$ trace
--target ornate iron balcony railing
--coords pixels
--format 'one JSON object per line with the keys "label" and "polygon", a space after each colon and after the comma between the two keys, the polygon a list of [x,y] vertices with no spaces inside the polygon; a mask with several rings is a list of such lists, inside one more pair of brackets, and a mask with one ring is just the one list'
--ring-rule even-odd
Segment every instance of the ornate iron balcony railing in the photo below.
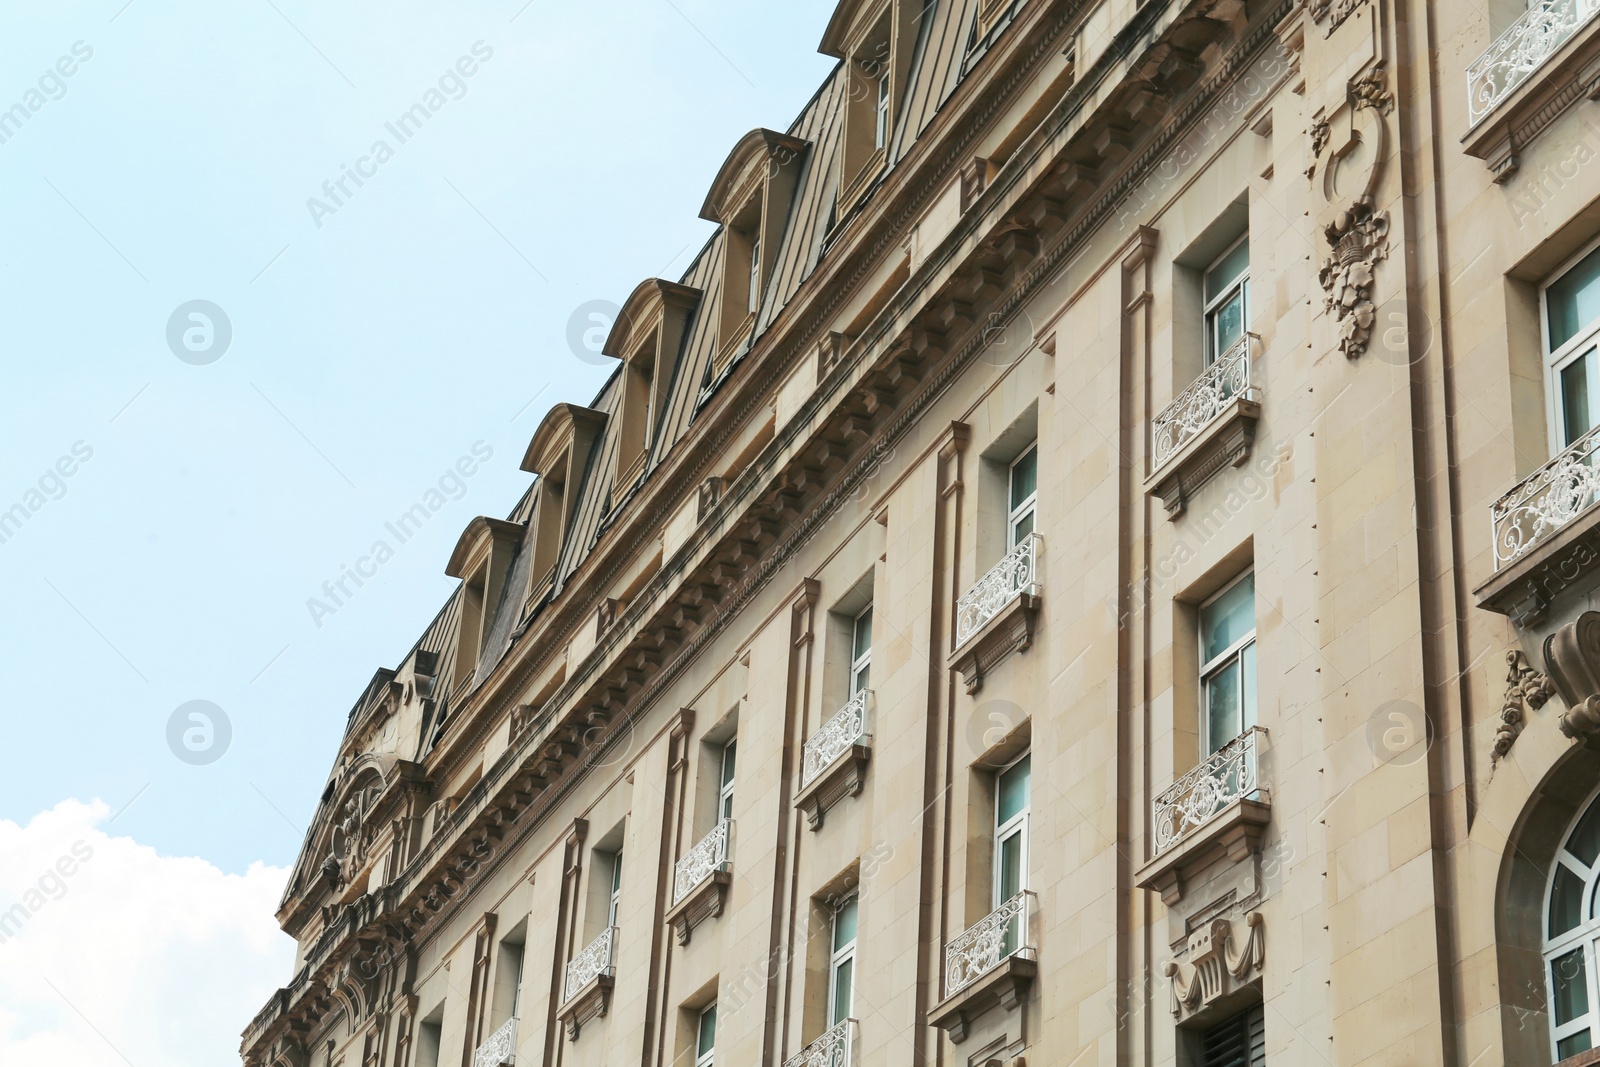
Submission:
{"label": "ornate iron balcony railing", "polygon": [[795,1055],[784,1061],[784,1067],[850,1067],[853,1061],[853,1049],[856,1020],[846,1019],[837,1024]]}
{"label": "ornate iron balcony railing", "polygon": [[566,965],[562,1003],[570,1001],[597,977],[603,974],[610,975],[615,973],[615,948],[617,927],[607,927]]}
{"label": "ornate iron balcony railing", "polygon": [[505,1067],[514,1063],[516,1030],[517,1019],[514,1017],[508,1020],[476,1048],[473,1058],[473,1067]]}
{"label": "ornate iron balcony railing", "polygon": [[1597,467],[1596,455],[1600,450],[1600,427],[1584,435],[1505,494],[1491,506],[1495,564],[1497,570],[1521,557],[1536,544],[1560,529],[1593,506],[1600,497],[1600,471]]}
{"label": "ornate iron balcony railing", "polygon": [[1467,69],[1470,125],[1475,126],[1506,99],[1600,11],[1600,0],[1538,0]]}
{"label": "ornate iron balcony railing", "polygon": [[1159,471],[1178,454],[1187,443],[1197,437],[1213,422],[1222,415],[1236,398],[1254,399],[1251,377],[1250,335],[1246,334],[1231,348],[1213,363],[1156,416],[1152,423],[1152,441],[1153,471]]}
{"label": "ornate iron balcony railing", "polygon": [[872,690],[860,690],[804,744],[801,779],[802,789],[814,781],[857,742],[869,736],[867,732],[868,705],[872,695]]}
{"label": "ornate iron balcony railing", "polygon": [[723,819],[690,850],[675,866],[673,901],[674,905],[685,899],[697,887],[718,871],[726,869],[729,861],[733,824],[731,819]]}
{"label": "ornate iron balcony railing", "polygon": [[1006,959],[1015,956],[1031,959],[1034,953],[1029,922],[1034,894],[1026,889],[1013,896],[950,942],[945,949],[945,997],[950,997],[971,985]]}
{"label": "ornate iron balcony railing", "polygon": [[1214,753],[1180,778],[1153,801],[1155,851],[1157,856],[1177,844],[1203,826],[1236,800],[1250,796],[1259,790],[1258,763],[1258,738],[1266,734],[1261,727],[1252,727]]}
{"label": "ornate iron balcony railing", "polygon": [[1037,534],[1029,534],[967,591],[957,602],[956,646],[960,647],[1002,611],[1011,601],[1024,594],[1038,595],[1042,589],[1038,579],[1038,557],[1042,549],[1042,538]]}

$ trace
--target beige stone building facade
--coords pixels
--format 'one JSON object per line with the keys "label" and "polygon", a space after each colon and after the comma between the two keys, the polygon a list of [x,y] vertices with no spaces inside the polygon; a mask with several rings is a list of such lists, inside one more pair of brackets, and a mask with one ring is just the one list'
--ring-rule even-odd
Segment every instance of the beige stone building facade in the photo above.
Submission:
{"label": "beige stone building facade", "polygon": [[718,231],[682,278],[640,283],[604,345],[617,371],[590,405],[558,404],[527,446],[528,493],[504,516],[473,519],[446,566],[461,586],[397,666],[379,670],[355,706],[277,917],[299,944],[295,973],[243,1033],[248,1067],[952,1065],[1577,1065],[1600,1039],[1600,613],[1600,436],[1600,4],[1589,0],[842,0],[819,46],[840,64],[791,125],[753,131],[733,147],[700,212]]}

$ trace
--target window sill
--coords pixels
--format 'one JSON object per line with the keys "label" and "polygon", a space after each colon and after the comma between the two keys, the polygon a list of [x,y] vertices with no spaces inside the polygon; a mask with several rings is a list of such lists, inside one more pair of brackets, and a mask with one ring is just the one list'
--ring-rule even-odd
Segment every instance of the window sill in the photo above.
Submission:
{"label": "window sill", "polygon": [[[1600,559],[1600,507],[1591,507],[1568,524],[1536,544],[1514,562],[1474,589],[1478,607],[1509,617],[1519,626],[1526,628],[1540,625],[1558,595],[1570,589],[1588,590],[1600,583],[1600,575],[1593,574]],[[1587,580],[1578,584],[1588,574]]]}
{"label": "window sill", "polygon": [[1600,1064],[1600,1048],[1580,1053],[1560,1061],[1555,1067],[1595,1067]]}
{"label": "window sill", "polygon": [[600,973],[558,1009],[558,1019],[563,1026],[569,1041],[577,1041],[583,1025],[594,1019],[604,1017],[607,1013],[615,982],[614,974]]}
{"label": "window sill", "polygon": [[1146,492],[1159,496],[1170,520],[1175,521],[1183,515],[1189,501],[1202,486],[1228,466],[1238,467],[1245,464],[1252,452],[1261,406],[1251,395],[1238,395],[1200,432],[1160,467],[1145,483]]}
{"label": "window sill", "polygon": [[965,1040],[973,1022],[997,1006],[1011,1012],[1025,1001],[1030,987],[1037,973],[1036,960],[1014,953],[973,983],[935,1006],[929,1016],[930,1024],[944,1031],[956,1045]]}
{"label": "window sill", "polygon": [[680,901],[670,909],[666,916],[666,922],[673,928],[680,946],[686,946],[690,941],[694,929],[705,921],[720,916],[723,912],[732,878],[731,870],[716,870],[703,880]]}
{"label": "window sill", "polygon": [[949,657],[948,666],[960,672],[968,695],[981,691],[986,675],[1013,652],[1024,653],[1032,646],[1042,599],[1039,595],[1024,592],[1017,595],[999,612]]}
{"label": "window sill", "polygon": [[807,785],[797,794],[795,804],[805,812],[810,830],[821,829],[827,811],[842,800],[860,795],[864,787],[866,768],[871,756],[871,745],[862,741],[854,744],[837,758],[813,781]]}
{"label": "window sill", "polygon": [[[1523,81],[1485,113],[1462,140],[1466,154],[1485,160],[1498,184],[1507,182],[1517,173],[1520,163],[1518,155],[1565,112],[1583,99],[1600,100],[1600,18],[1592,17]],[[1477,89],[1469,78],[1469,102]]]}
{"label": "window sill", "polygon": [[1257,798],[1245,797],[1235,801],[1211,820],[1149,862],[1135,874],[1135,883],[1139,888],[1158,891],[1169,909],[1181,901],[1185,882],[1191,881],[1206,869],[1221,860],[1236,863],[1246,858],[1258,848],[1263,833],[1270,820],[1270,801],[1263,791]]}

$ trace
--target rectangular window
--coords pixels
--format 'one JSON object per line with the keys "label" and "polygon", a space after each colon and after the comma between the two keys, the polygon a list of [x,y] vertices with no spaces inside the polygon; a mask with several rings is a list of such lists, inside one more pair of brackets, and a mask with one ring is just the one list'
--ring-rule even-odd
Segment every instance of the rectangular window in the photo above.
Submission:
{"label": "rectangular window", "polygon": [[748,313],[755,314],[760,308],[761,246],[761,242],[759,238],[751,240],[750,262],[748,284]]}
{"label": "rectangular window", "polygon": [[1204,274],[1204,311],[1206,338],[1205,365],[1209,366],[1226,353],[1243,337],[1249,321],[1249,248],[1247,234],[1221,256]]}
{"label": "rectangular window", "polygon": [[886,147],[889,129],[890,95],[889,77],[887,72],[877,80],[875,122],[875,148],[880,149]]}
{"label": "rectangular window", "polygon": [[1009,478],[1008,552],[1034,531],[1037,499],[1037,445],[1032,445],[1012,463]]}
{"label": "rectangular window", "polygon": [[1552,451],[1563,449],[1594,428],[1600,418],[1600,368],[1597,364],[1597,344],[1600,340],[1600,246],[1590,251],[1544,289],[1546,372],[1551,418]]}
{"label": "rectangular window", "polygon": [[712,1067],[714,1059],[717,1006],[714,1002],[699,1013],[697,1030],[695,1067]]}
{"label": "rectangular window", "polygon": [[1264,1010],[1259,1005],[1206,1029],[1200,1036],[1201,1067],[1265,1067]]}
{"label": "rectangular window", "polygon": [[829,995],[828,1024],[829,1028],[851,1017],[853,1009],[853,977],[856,941],[858,897],[852,895],[839,905],[834,912],[829,975]]}
{"label": "rectangular window", "polygon": [[731,819],[735,777],[736,739],[728,742],[722,750],[720,773],[718,811],[718,820]]}
{"label": "rectangular window", "polygon": [[[999,772],[996,779],[993,891],[993,903],[996,907],[1028,888],[1031,752]],[[1008,955],[1015,951],[1019,942],[1020,922],[1026,919],[1026,912],[1007,928],[1002,948],[1003,954]]]}
{"label": "rectangular window", "polygon": [[852,639],[852,657],[849,692],[851,697],[868,688],[870,684],[870,678],[872,630],[872,608],[870,605],[854,619]]}
{"label": "rectangular window", "polygon": [[611,882],[608,908],[607,927],[614,927],[618,925],[618,920],[620,901],[622,861],[622,853],[619,851],[613,854],[611,869]]}
{"label": "rectangular window", "polygon": [[1214,753],[1256,723],[1256,676],[1254,579],[1253,571],[1241,576],[1200,607],[1201,685],[1203,711],[1203,739],[1205,754]]}

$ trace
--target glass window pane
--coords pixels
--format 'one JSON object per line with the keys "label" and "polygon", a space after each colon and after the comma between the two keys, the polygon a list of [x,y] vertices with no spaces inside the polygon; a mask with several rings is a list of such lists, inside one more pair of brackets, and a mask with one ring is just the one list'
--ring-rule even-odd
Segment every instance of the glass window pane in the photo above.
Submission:
{"label": "glass window pane", "polygon": [[1585,881],[1565,865],[1558,862],[1552,889],[1549,919],[1549,936],[1554,938],[1577,927],[1582,919],[1582,901]]}
{"label": "glass window pane", "polygon": [[1555,351],[1600,316],[1600,248],[1597,248],[1547,289],[1551,351]]}
{"label": "glass window pane", "polygon": [[1578,947],[1551,961],[1552,995],[1556,1024],[1560,1025],[1577,1019],[1588,1013],[1588,994],[1583,947]]}
{"label": "glass window pane", "polygon": [[852,695],[870,687],[870,664],[863,667],[857,671],[853,679],[852,686]]}
{"label": "glass window pane", "polygon": [[716,1016],[716,1006],[714,1003],[700,1015],[697,1055],[703,1055],[713,1050],[715,1042]]}
{"label": "glass window pane", "polygon": [[837,909],[834,920],[834,929],[833,948],[836,952],[855,940],[857,925],[857,899],[852,897]]}
{"label": "glass window pane", "polygon": [[736,748],[736,742],[731,742],[723,749],[722,772],[721,781],[724,786],[733,781],[735,772]]}
{"label": "glass window pane", "polygon": [[853,646],[853,658],[858,659],[871,648],[872,612],[870,607],[856,619]]}
{"label": "glass window pane", "polygon": [[853,959],[847,959],[840,962],[835,970],[833,993],[833,1010],[830,1025],[836,1024],[849,1016],[852,1005]]}
{"label": "glass window pane", "polygon": [[1239,733],[1257,724],[1256,705],[1256,647],[1253,641],[1241,651],[1241,664],[1242,670],[1241,689],[1242,719]]}
{"label": "glass window pane", "polygon": [[1207,755],[1213,753],[1238,736],[1242,732],[1240,691],[1241,662],[1234,658],[1227,666],[1206,678],[1207,725]]}
{"label": "glass window pane", "polygon": [[1254,605],[1254,577],[1253,572],[1238,582],[1222,595],[1201,610],[1201,621],[1203,658],[1207,663],[1240,640],[1255,628]]}
{"label": "glass window pane", "polygon": [[1591,1049],[1591,1032],[1586,1029],[1558,1041],[1558,1058],[1563,1059]]}
{"label": "glass window pane", "polygon": [[1014,510],[1036,492],[1037,448],[1031,448],[1012,466],[1011,471],[1010,510]]}
{"label": "glass window pane", "polygon": [[1018,832],[1010,835],[999,844],[1001,855],[999,869],[1000,876],[996,904],[1009,899],[1022,889],[1022,834]]}
{"label": "glass window pane", "polygon": [[1229,252],[1226,257],[1208,272],[1205,281],[1205,298],[1208,303],[1220,295],[1249,268],[1249,243],[1247,238]]}
{"label": "glass window pane", "polygon": [[1594,422],[1589,401],[1590,380],[1596,353],[1591,351],[1564,367],[1560,373],[1560,386],[1562,397],[1562,419],[1564,435],[1563,445],[1569,445],[1594,427]]}
{"label": "glass window pane", "polygon": [[1013,526],[1011,537],[1011,547],[1014,547],[1034,531],[1034,512],[1030,509],[1017,519]]}
{"label": "glass window pane", "polygon": [[997,812],[997,825],[1003,825],[1009,820],[1028,806],[1031,768],[1031,753],[1001,774],[999,784],[999,800]]}
{"label": "glass window pane", "polygon": [[1600,797],[1597,796],[1572,832],[1566,844],[1566,850],[1578,859],[1586,866],[1593,867],[1596,858],[1600,856]]}
{"label": "glass window pane", "polygon": [[1229,351],[1242,335],[1244,330],[1245,303],[1242,292],[1231,298],[1213,312],[1214,349],[1209,355],[1209,359],[1213,361]]}

